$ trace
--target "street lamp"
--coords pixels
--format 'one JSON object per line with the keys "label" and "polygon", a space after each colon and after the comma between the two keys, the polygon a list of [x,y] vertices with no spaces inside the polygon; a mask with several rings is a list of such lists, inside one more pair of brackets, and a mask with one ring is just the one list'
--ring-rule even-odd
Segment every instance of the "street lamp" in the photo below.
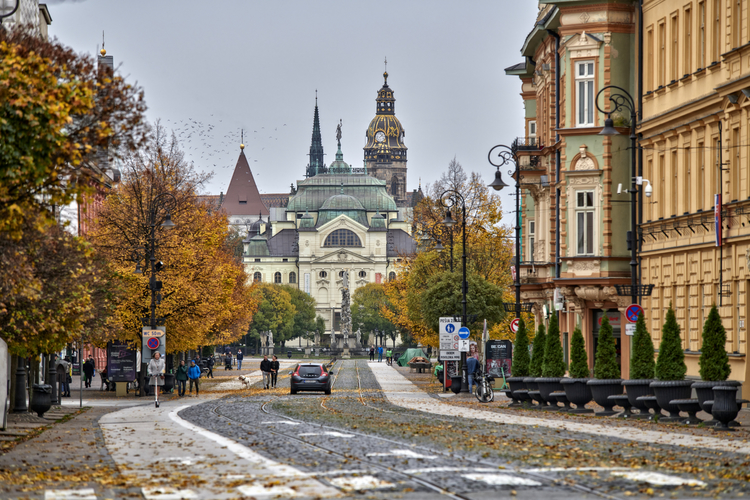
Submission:
{"label": "street lamp", "polygon": [[[605,124],[599,135],[609,136],[620,135],[615,128],[611,115],[621,110],[630,111],[631,165],[631,188],[628,192],[631,196],[631,230],[628,239],[631,252],[631,286],[628,294],[625,287],[616,287],[619,295],[631,295],[631,304],[638,304],[640,295],[650,295],[650,286],[647,294],[643,293],[638,285],[637,238],[637,199],[639,179],[637,175],[636,160],[637,139],[636,130],[637,115],[636,108],[633,98],[626,90],[614,85],[610,85],[601,89],[597,94],[595,101],[597,109],[601,112],[606,114]],[[607,112],[599,106],[599,97],[604,91],[612,88],[615,92],[608,97],[614,108]]]}
{"label": "street lamp", "polygon": [[[453,273],[453,234],[451,230],[450,235],[450,269]],[[440,252],[446,249],[445,248],[442,243],[442,240],[436,237],[435,238],[436,244],[434,248],[435,250]],[[444,220],[440,222],[435,224],[429,225],[430,226],[424,229],[434,234],[436,229],[440,224],[444,224]],[[422,239],[427,240],[431,239],[430,237],[426,236]]]}
{"label": "street lamp", "polygon": [[[465,198],[457,191],[452,189],[448,189],[441,194],[439,199],[442,205],[447,208],[445,218],[442,223],[450,229],[455,223],[451,215],[451,209],[457,205],[457,201],[460,200],[462,212],[462,280],[462,326],[466,326],[467,322],[467,299],[468,285],[466,275],[466,222],[467,224]],[[462,378],[461,391],[467,391],[468,387],[466,365],[466,352],[461,352],[461,368]],[[444,200],[446,194],[450,194],[451,206],[447,206]]]}

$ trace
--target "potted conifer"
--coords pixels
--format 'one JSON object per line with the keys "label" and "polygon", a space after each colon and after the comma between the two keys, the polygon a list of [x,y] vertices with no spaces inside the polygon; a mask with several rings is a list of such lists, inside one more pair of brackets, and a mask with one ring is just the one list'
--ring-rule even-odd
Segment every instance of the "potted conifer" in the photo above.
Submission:
{"label": "potted conifer", "polygon": [[687,369],[685,362],[680,335],[680,329],[674,311],[670,305],[666,315],[666,320],[663,326],[659,352],[656,363],[655,370],[656,380],[649,385],[653,390],[660,408],[669,412],[670,416],[660,418],[660,421],[669,422],[682,420],[679,414],[679,408],[676,404],[672,404],[672,400],[682,400],[690,398],[692,381],[684,379]]}
{"label": "potted conifer", "polygon": [[702,380],[692,384],[692,388],[696,390],[696,396],[702,409],[710,414],[710,408],[704,408],[705,401],[714,400],[713,387],[719,386],[737,387],[742,384],[736,381],[727,381],[731,371],[726,350],[726,332],[715,304],[714,303],[703,326],[702,337],[701,354],[699,360],[699,372]]}
{"label": "potted conifer", "polygon": [[599,416],[608,416],[618,413],[613,410],[614,403],[607,398],[612,395],[618,395],[622,393],[622,380],[620,376],[620,368],[617,362],[616,346],[612,333],[612,329],[606,313],[602,317],[601,327],[599,333],[594,368],[594,379],[588,381],[588,385],[591,389],[593,400],[605,409],[595,414]]}
{"label": "potted conifer", "polygon": [[565,390],[560,382],[564,376],[566,369],[563,354],[558,323],[557,313],[555,311],[550,319],[548,331],[546,335],[545,348],[541,378],[537,378],[537,382],[541,396],[547,403],[547,409],[556,409],[558,406],[557,398],[550,397],[551,393]]}
{"label": "potted conifer", "polygon": [[530,363],[529,376],[523,380],[529,392],[529,396],[538,403],[540,407],[544,405],[544,401],[541,397],[536,380],[537,378],[541,377],[546,340],[546,333],[544,325],[540,324],[534,339],[532,349],[532,354]]}
{"label": "potted conifer", "polygon": [[[518,331],[516,335],[513,355],[512,372],[512,376],[506,379],[509,385],[514,401],[510,406],[518,406],[524,402],[530,400],[524,380],[529,374],[530,357],[529,352],[529,341],[526,326],[524,320],[520,318]],[[521,401],[517,404],[515,401]]]}
{"label": "potted conifer", "polygon": [[576,408],[569,410],[572,413],[590,413],[594,411],[584,406],[592,400],[591,390],[587,384],[589,380],[590,373],[584,339],[580,328],[576,326],[571,339],[571,353],[569,374],[571,378],[565,378],[560,381],[564,388],[569,403],[576,404]]}
{"label": "potted conifer", "polygon": [[630,405],[639,409],[640,413],[632,416],[639,418],[646,418],[650,416],[648,408],[643,400],[637,400],[643,396],[648,396],[653,394],[650,384],[654,381],[654,372],[655,366],[653,342],[646,326],[643,314],[639,314],[633,339],[632,355],[630,362],[630,380],[623,380]]}

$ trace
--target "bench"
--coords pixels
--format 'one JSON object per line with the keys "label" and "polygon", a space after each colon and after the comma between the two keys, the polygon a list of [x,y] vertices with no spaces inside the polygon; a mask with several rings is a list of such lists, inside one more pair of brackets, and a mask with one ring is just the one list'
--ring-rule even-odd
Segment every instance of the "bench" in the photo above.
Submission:
{"label": "bench", "polygon": [[421,363],[409,363],[410,371],[415,371],[418,373],[424,373],[424,369],[430,370],[433,364],[429,363],[423,363],[419,362]]}

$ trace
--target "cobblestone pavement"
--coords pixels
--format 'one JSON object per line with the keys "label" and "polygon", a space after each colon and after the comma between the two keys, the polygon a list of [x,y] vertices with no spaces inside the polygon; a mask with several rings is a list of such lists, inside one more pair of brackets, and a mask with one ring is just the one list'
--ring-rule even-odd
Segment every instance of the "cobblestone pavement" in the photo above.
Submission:
{"label": "cobblestone pavement", "polygon": [[[717,497],[734,498],[749,494],[750,463],[746,454],[712,449],[653,444],[542,426],[489,422],[466,416],[438,415],[391,404],[383,393],[366,360],[349,360],[337,362],[333,395],[312,394],[288,395],[288,390],[256,391],[190,407],[179,414],[182,418],[235,441],[272,460],[289,465],[348,496],[362,495],[368,498],[434,498],[439,495],[451,498],[495,498],[509,495],[520,498],[543,498],[552,494],[560,498],[612,498],[664,496],[671,498]],[[288,388],[288,376],[283,377],[278,385]],[[378,371],[395,369],[378,366]]]}

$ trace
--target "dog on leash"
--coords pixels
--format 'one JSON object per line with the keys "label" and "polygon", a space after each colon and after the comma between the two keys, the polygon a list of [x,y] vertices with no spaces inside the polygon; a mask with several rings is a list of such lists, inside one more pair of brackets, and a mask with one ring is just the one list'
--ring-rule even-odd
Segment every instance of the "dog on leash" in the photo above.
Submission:
{"label": "dog on leash", "polygon": [[243,385],[245,389],[249,388],[251,384],[251,382],[249,378],[243,375],[240,375],[238,378]]}

